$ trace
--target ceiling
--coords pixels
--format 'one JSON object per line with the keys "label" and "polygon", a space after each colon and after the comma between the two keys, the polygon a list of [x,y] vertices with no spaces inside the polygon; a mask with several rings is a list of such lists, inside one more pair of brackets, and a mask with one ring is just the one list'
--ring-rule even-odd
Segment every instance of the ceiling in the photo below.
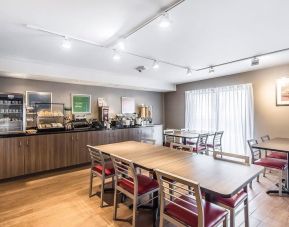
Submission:
{"label": "ceiling", "polygon": [[[61,49],[62,37],[29,29],[23,24],[30,24],[72,37],[76,37],[104,45],[114,42],[124,34],[177,1],[173,0],[105,0],[77,0],[73,1],[65,0],[28,0],[24,1],[8,0],[1,0],[0,15],[0,69],[1,75],[15,77],[83,84],[92,84],[105,86],[157,91],[170,91],[175,90],[175,85],[182,83],[238,73],[277,65],[289,63],[289,51],[265,56],[260,58],[260,65],[252,67],[249,60],[223,66],[215,67],[215,74],[209,74],[207,70],[195,72],[188,76],[185,69],[163,64],[156,70],[151,69],[153,61],[122,53],[121,58],[118,62],[113,61],[111,48],[103,48],[77,41],[72,41],[72,48],[68,50]],[[170,10],[170,17],[173,24],[167,29],[159,28],[159,18],[125,39],[126,51],[196,69],[257,55],[289,47],[288,11],[289,2],[282,0],[253,0],[234,1],[228,0],[187,0]],[[141,73],[137,72],[134,68],[142,64],[148,69]]]}

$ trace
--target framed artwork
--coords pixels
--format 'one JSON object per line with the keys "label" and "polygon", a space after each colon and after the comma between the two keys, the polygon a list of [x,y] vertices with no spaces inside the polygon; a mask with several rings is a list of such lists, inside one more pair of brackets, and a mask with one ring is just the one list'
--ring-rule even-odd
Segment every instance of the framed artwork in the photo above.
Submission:
{"label": "framed artwork", "polygon": [[90,114],[91,112],[91,95],[81,94],[72,94],[72,113],[83,114]]}
{"label": "framed artwork", "polygon": [[46,103],[40,108],[45,109],[51,109],[51,107],[50,103],[52,103],[52,93],[50,92],[42,92],[30,91],[26,91],[26,105],[28,106],[32,106],[36,103]]}
{"label": "framed artwork", "polygon": [[276,85],[276,105],[279,106],[288,106],[289,104],[289,78],[280,78],[282,79],[278,79]]}
{"label": "framed artwork", "polygon": [[136,112],[135,109],[136,108],[135,105],[135,99],[131,97],[121,97],[121,106],[122,114],[132,114]]}

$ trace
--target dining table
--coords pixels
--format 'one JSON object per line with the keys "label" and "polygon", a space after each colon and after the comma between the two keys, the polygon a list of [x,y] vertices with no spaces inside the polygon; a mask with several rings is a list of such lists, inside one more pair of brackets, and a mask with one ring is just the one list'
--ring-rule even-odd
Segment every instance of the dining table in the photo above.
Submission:
{"label": "dining table", "polygon": [[215,132],[209,131],[203,131],[193,130],[185,131],[179,130],[167,131],[165,130],[163,134],[165,136],[170,136],[176,138],[180,138],[182,139],[182,143],[186,145],[188,139],[196,139],[201,134],[208,134],[206,135],[211,136],[215,134]]}
{"label": "dining table", "polygon": [[[198,154],[194,154],[191,152],[183,151],[162,146],[149,144],[133,141],[127,141],[118,143],[96,146],[102,153],[109,155],[115,155],[132,161],[137,166],[152,172],[157,169],[159,169],[184,178],[198,182],[202,190],[209,195],[220,195],[224,197],[230,197],[234,195],[242,189],[247,187],[247,185],[263,171],[263,167],[255,165],[246,166],[221,160],[214,159],[212,156]],[[211,198],[205,197],[209,200]]]}
{"label": "dining table", "polygon": [[[289,138],[275,138],[253,145],[252,147],[256,149],[259,149],[267,151],[282,152],[287,154],[287,184],[283,188],[282,193],[287,194],[289,194],[289,185],[288,187],[289,179],[289,169],[288,171],[289,163]],[[279,193],[279,191],[277,190],[269,190],[268,189],[267,194],[275,193]]]}

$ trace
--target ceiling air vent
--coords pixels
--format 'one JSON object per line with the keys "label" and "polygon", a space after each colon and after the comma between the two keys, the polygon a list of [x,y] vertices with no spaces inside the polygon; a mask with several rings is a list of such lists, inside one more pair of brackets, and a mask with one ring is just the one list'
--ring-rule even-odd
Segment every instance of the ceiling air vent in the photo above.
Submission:
{"label": "ceiling air vent", "polygon": [[144,66],[139,66],[135,68],[137,71],[141,73],[142,71],[146,70],[146,67]]}

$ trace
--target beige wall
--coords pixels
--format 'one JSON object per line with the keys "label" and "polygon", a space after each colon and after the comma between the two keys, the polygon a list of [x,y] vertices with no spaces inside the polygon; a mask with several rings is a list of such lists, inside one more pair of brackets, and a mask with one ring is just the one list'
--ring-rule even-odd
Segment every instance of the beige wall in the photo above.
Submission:
{"label": "beige wall", "polygon": [[170,92],[165,94],[165,126],[168,128],[183,128],[185,124],[185,91],[190,90],[222,86],[246,83],[252,83],[253,86],[254,98],[255,127],[254,128],[256,138],[267,133],[274,137],[278,136],[283,137],[289,137],[289,106],[276,106],[276,95],[275,97],[276,83],[277,79],[285,76],[289,77],[289,65],[277,67],[233,75],[184,84],[177,86],[177,92]]}
{"label": "beige wall", "polygon": [[92,107],[93,117],[97,117],[97,97],[104,97],[107,101],[110,107],[110,111],[114,113],[121,113],[121,96],[134,97],[137,105],[142,103],[153,106],[153,122],[157,124],[162,124],[164,116],[163,115],[163,100],[164,96],[163,93],[122,89],[93,86],[80,85],[60,83],[32,80],[17,79],[2,77],[0,77],[0,92],[8,92],[21,93],[25,94],[26,91],[43,91],[52,92],[53,102],[64,103],[66,107],[71,107],[71,93],[82,94],[88,94],[92,95]]}

